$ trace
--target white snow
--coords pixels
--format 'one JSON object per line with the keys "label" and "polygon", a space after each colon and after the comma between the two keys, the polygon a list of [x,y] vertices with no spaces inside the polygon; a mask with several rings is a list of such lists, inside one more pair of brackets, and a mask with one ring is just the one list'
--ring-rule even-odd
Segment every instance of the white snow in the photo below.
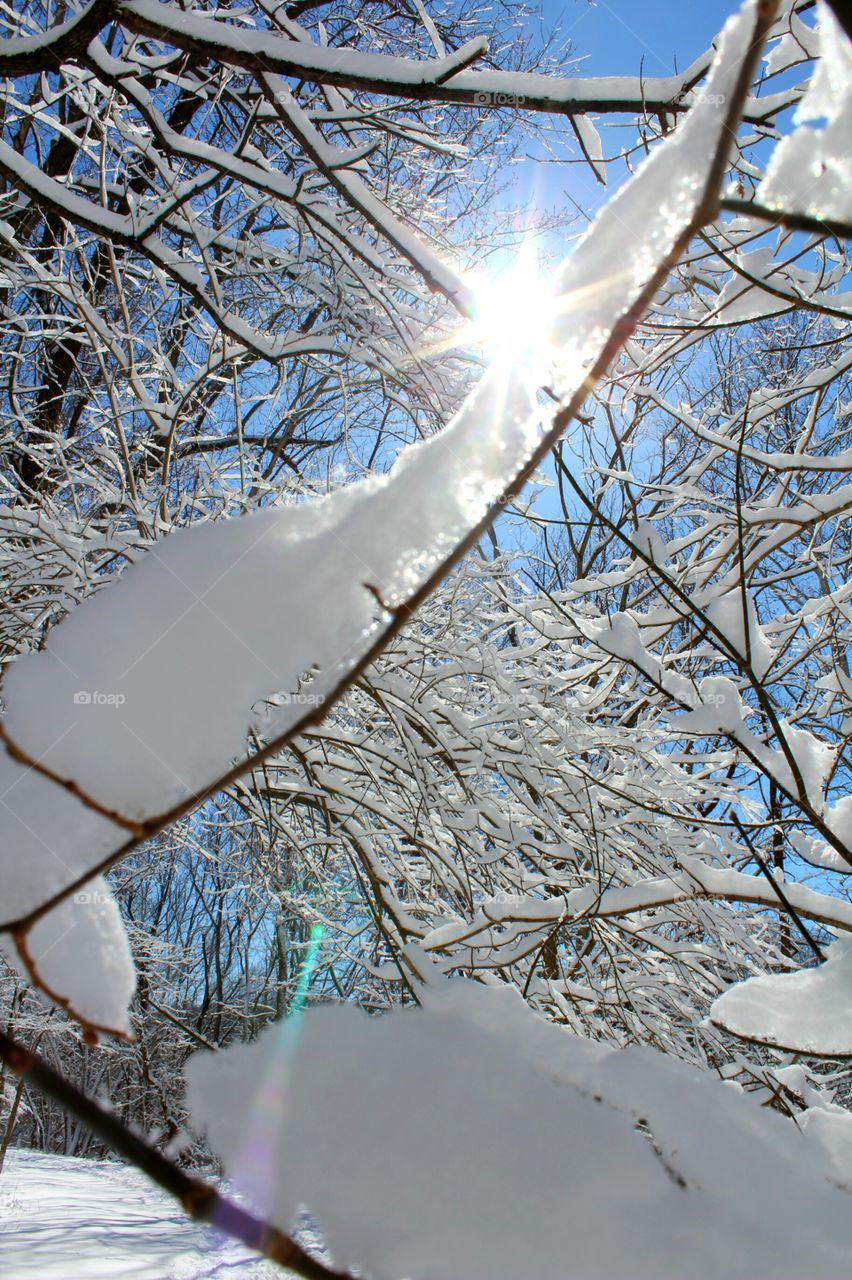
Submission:
{"label": "white snow", "polygon": [[827,1104],[822,1106],[809,1108],[797,1118],[797,1122],[808,1135],[817,1138],[828,1154],[837,1181],[848,1189],[852,1191],[852,1113],[839,1106]]}
{"label": "white snow", "polygon": [[594,123],[587,115],[579,114],[572,117],[572,123],[583,151],[589,161],[596,176],[602,185],[606,185],[606,167],[603,163],[603,149],[600,135]]}
{"label": "white snow", "polygon": [[836,850],[832,848],[824,841],[815,838],[803,832],[791,830],[786,835],[792,849],[803,859],[815,867],[831,871],[848,873],[849,865]]}
{"label": "white snow", "polygon": [[[716,301],[713,312],[713,318],[723,324],[738,323],[788,310],[795,300],[786,300],[756,286],[748,279],[734,273],[724,286]],[[761,279],[766,277],[769,268],[773,266],[774,248],[761,247],[750,252],[737,251],[730,256],[741,271],[754,278]],[[780,273],[775,263],[776,275],[771,282],[775,288],[781,289],[786,282],[784,274]]]}
{"label": "white snow", "polygon": [[785,974],[765,975],[749,979],[726,990],[711,1007],[711,1018],[735,1034],[752,1038],[796,1052],[852,1057],[852,943],[845,939],[831,944],[825,963],[813,968]]}
{"label": "white snow", "polygon": [[237,1243],[187,1218],[175,1199],[160,1191],[142,1173],[121,1164],[10,1149],[0,1179],[0,1273],[8,1280],[140,1280],[221,1280],[225,1275],[240,1280],[280,1280],[289,1273],[261,1260]]}
{"label": "white snow", "polygon": [[743,705],[735,685],[725,677],[703,677],[698,688],[700,703],[697,707],[676,717],[678,727],[700,734],[714,734],[718,732],[736,733],[743,725]]}
{"label": "white snow", "polygon": [[[724,637],[735,652],[743,657],[750,656],[751,667],[759,681],[765,676],[775,657],[775,653],[758,623],[755,605],[750,595],[746,597],[745,606],[741,591],[734,589],[711,600],[706,606],[705,611],[710,621]],[[748,618],[748,646],[746,641],[745,618],[746,613]]]}
{"label": "white snow", "polygon": [[304,1205],[315,1220],[338,1266],[356,1267],[373,1280],[518,1280],[519,1276],[577,1275],[586,1280],[674,1280],[688,1274],[692,1280],[752,1280],[758,1271],[779,1280],[839,1276],[847,1265],[852,1236],[850,1197],[829,1184],[825,1148],[730,1085],[649,1050],[616,1050],[578,1038],[533,1014],[516,990],[457,981],[427,988],[426,1007],[371,1017],[349,1006],[317,1008],[291,1023],[267,1029],[255,1043],[197,1056],[190,1062],[188,1099],[194,1123],[204,1127],[235,1185],[286,1230]]}
{"label": "white snow", "polygon": [[826,808],[824,816],[829,828],[847,847],[852,846],[852,796],[846,795],[840,797],[834,804]]}
{"label": "white snow", "polygon": [[97,877],[80,890],[37,921],[27,934],[25,948],[27,964],[10,937],[0,934],[0,946],[9,960],[28,981],[37,974],[43,993],[49,992],[79,1020],[94,1029],[113,1030],[129,1035],[131,1028],[127,1010],[136,986],[133,960],[118,906],[103,878]]}
{"label": "white snow", "polygon": [[616,657],[632,663],[644,671],[655,671],[660,664],[645,648],[638,625],[634,617],[624,612],[617,612],[601,623],[595,622],[586,628],[591,639],[606,652]]}
{"label": "white snow", "polygon": [[831,745],[823,742],[812,733],[789,723],[786,719],[781,719],[780,726],[787,747],[795,761],[808,798],[818,812],[823,809],[828,780],[836,763],[837,749]]}
{"label": "white snow", "polygon": [[806,58],[818,56],[819,50],[817,34],[792,10],[785,16],[790,28],[783,33],[764,58],[767,74],[774,75],[800,63]]}
{"label": "white snow", "polygon": [[[770,160],[765,177],[758,190],[758,200],[770,206],[811,213],[819,217],[845,219],[852,217],[852,47],[825,1],[819,0],[819,37],[820,57],[806,94],[796,112],[797,129],[779,142]],[[812,128],[809,122],[823,118],[827,121],[825,128]]]}

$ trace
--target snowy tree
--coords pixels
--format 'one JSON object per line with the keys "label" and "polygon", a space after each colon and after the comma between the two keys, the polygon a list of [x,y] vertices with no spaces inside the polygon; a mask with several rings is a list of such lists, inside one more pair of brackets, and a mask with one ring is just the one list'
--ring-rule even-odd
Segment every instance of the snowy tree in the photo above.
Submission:
{"label": "snowy tree", "polygon": [[[526,71],[524,47],[487,49],[475,9],[312,18],[310,6],[188,12],[145,0],[95,4],[56,27],[36,8],[17,14],[0,61],[7,77],[2,169],[7,529],[1,867],[9,963],[86,1030],[128,1036],[135,977],[125,923],[135,927],[141,1069],[126,1116],[173,1130],[177,1111],[149,1070],[151,1001],[187,1038],[210,1042],[188,1067],[190,1117],[265,1221],[219,1199],[5,1034],[6,1063],[205,1216],[304,1275],[332,1274],[291,1238],[303,1207],[315,1216],[338,1265],[377,1276],[507,1275],[561,1269],[567,1228],[582,1275],[675,1274],[689,1236],[699,1275],[752,1274],[756,1252],[778,1275],[836,1271],[848,1248],[848,1115],[779,1053],[845,1058],[850,902],[848,600],[848,297],[850,54],[842,7],[746,2],[705,57],[668,80],[570,78]],[[637,170],[594,220],[531,309],[476,288],[466,270],[484,249],[480,211],[519,116],[568,119],[588,170],[603,183],[624,163]],[[509,507],[523,525],[520,548],[488,561],[476,549]],[[590,115],[634,120],[633,142],[612,157]],[[345,1006],[300,1013],[313,972]],[[557,493],[550,516],[521,496],[535,475]],[[761,1088],[742,1098],[698,1070],[709,1065]],[[767,1206],[793,1198],[802,1220],[767,1228]],[[181,998],[178,1012],[151,997],[156,973]],[[804,1137],[758,1101],[801,1111]],[[772,1046],[742,1063],[735,1041]],[[654,1241],[637,1272],[635,1238]],[[229,912],[231,885],[252,886]]]}

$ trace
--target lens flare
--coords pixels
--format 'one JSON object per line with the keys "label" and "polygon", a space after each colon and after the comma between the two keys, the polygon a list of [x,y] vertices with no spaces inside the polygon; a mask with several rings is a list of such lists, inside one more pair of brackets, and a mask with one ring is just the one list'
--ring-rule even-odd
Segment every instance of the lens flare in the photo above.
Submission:
{"label": "lens flare", "polygon": [[473,275],[468,279],[475,299],[475,313],[469,328],[469,338],[493,361],[514,364],[521,362],[545,368],[553,358],[553,326],[558,310],[558,300],[552,287],[545,277],[537,261],[528,255],[521,255],[511,267],[502,273],[491,275]]}
{"label": "lens flare", "polygon": [[302,964],[288,1017],[292,1018],[298,1016],[302,1011],[306,1001],[307,993],[317,962],[320,945],[324,934],[324,927],[320,924],[314,924],[311,929],[308,948]]}
{"label": "lens flare", "polygon": [[279,1174],[279,1163],[283,1157],[280,1147],[279,1134],[287,1101],[286,1079],[282,1077],[283,1064],[296,1048],[300,1026],[310,984],[317,968],[324,931],[323,925],[315,924],[312,928],[287,1016],[277,1024],[276,1032],[280,1053],[271,1055],[269,1069],[258,1082],[246,1123],[244,1146],[233,1171],[234,1182],[243,1190],[255,1208],[267,1216],[274,1200],[274,1190]]}

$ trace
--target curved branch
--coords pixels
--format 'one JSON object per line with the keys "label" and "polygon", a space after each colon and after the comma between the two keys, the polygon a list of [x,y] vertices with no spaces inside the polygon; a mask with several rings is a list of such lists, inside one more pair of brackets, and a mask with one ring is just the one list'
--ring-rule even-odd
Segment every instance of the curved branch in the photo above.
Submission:
{"label": "curved branch", "polygon": [[720,202],[720,207],[723,211],[764,221],[774,227],[782,226],[788,229],[825,236],[832,236],[838,239],[852,239],[852,222],[831,218],[824,218],[805,213],[772,208],[752,200],[733,197],[725,197]]}
{"label": "curved branch", "polygon": [[117,0],[94,0],[87,8],[68,22],[40,35],[15,38],[0,42],[0,77],[19,77],[51,70],[62,63],[73,61],[81,55],[101,29],[115,17],[118,9]]}

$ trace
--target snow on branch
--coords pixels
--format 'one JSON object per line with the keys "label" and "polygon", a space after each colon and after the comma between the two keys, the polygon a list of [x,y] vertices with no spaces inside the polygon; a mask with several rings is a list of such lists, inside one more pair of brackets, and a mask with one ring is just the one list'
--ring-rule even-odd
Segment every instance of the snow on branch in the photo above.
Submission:
{"label": "snow on branch", "polygon": [[56,69],[61,63],[75,60],[104,26],[115,18],[118,8],[117,0],[93,0],[88,6],[66,22],[41,34],[14,38],[0,41],[0,77],[25,76]]}
{"label": "snow on branch", "polygon": [[[68,189],[66,185],[51,177],[0,138],[0,173],[6,177],[13,189],[24,194],[38,206],[50,209],[57,216],[117,244],[137,248],[146,255],[153,265],[170,277],[205,312],[214,318],[220,329],[243,348],[271,361],[307,354],[346,355],[338,341],[325,334],[291,333],[277,337],[263,335],[236,312],[220,305],[215,280],[205,283],[203,272],[198,265],[175,254],[150,227],[160,219],[141,220],[131,214],[121,215]],[[9,223],[0,222],[0,238],[13,250],[20,250]],[[267,174],[266,185],[274,182]]]}
{"label": "snow on branch", "polygon": [[[579,923],[587,918],[605,919],[645,913],[680,902],[713,898],[724,901],[749,903],[775,908],[779,901],[771,887],[752,875],[729,868],[711,867],[700,859],[681,854],[682,869],[654,879],[638,880],[634,885],[605,888],[589,885],[547,899],[517,896],[481,903],[474,919],[443,924],[425,936],[423,950],[453,953],[451,949],[474,948],[487,952],[491,963],[512,962],[528,949],[528,935],[540,941],[541,932],[559,924]],[[787,883],[783,888],[790,902],[801,915],[834,928],[852,933],[852,904],[805,886]]]}
{"label": "snow on branch", "polygon": [[[805,96],[797,108],[795,130],[779,142],[770,160],[766,175],[757,191],[757,201],[767,206],[799,212],[818,220],[852,223],[852,44],[824,0],[819,1],[819,60]],[[825,128],[815,128],[811,122],[822,119],[826,121]]]}
{"label": "snow on branch", "polygon": [[754,1260],[778,1280],[796,1280],[803,1274],[840,1275],[852,1244],[848,1195],[834,1184],[819,1134],[798,1135],[787,1119],[762,1109],[738,1089],[649,1049],[616,1050],[579,1038],[535,1016],[514,988],[436,979],[421,993],[422,1005],[371,1018],[351,1006],[319,1008],[265,1030],[255,1042],[193,1057],[188,1067],[188,1101],[194,1125],[204,1130],[237,1188],[286,1232],[306,1207],[328,1244],[334,1263],[376,1280],[516,1280],[521,1275],[650,1280],[684,1274],[684,1258],[694,1280],[754,1274]]}
{"label": "snow on branch", "polygon": [[[445,57],[423,62],[345,48],[327,48],[206,16],[190,14],[153,0],[131,0],[120,7],[120,21],[128,29],[182,49],[254,72],[298,77],[319,83],[420,101],[446,102],[486,109],[513,106],[527,111],[574,115],[594,111],[643,115],[647,113],[683,114],[691,106],[690,91],[706,75],[713,62],[713,50],[709,50],[678,75],[666,77],[555,77],[540,73],[458,69],[486,51],[486,46],[474,42]],[[779,94],[776,101],[753,100],[745,117],[764,120],[788,102],[788,94]]]}
{"label": "snow on branch", "polygon": [[718,997],[711,1009],[711,1019],[719,1026],[737,1036],[792,1053],[852,1058],[852,945],[845,939],[833,943],[824,964],[792,973],[760,975],[735,985]]}

